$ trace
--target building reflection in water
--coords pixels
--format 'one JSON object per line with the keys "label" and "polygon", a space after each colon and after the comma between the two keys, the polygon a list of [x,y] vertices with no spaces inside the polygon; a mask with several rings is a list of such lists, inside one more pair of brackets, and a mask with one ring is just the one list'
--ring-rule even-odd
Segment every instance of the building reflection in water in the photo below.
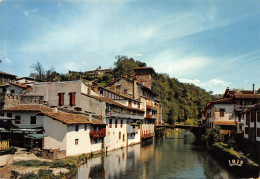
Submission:
{"label": "building reflection in water", "polygon": [[77,176],[75,178],[83,179],[88,178],[137,178],[211,178],[237,178],[238,175],[227,170],[206,152],[202,150],[201,146],[194,145],[194,136],[187,133],[177,134],[165,139],[153,141],[154,143],[146,145],[136,145],[121,149],[112,151],[107,153],[107,156],[93,158],[79,168]]}

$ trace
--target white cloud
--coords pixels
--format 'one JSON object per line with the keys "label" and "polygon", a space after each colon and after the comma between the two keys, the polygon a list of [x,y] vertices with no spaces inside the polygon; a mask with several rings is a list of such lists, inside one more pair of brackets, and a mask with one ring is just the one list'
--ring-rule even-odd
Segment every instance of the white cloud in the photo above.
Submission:
{"label": "white cloud", "polygon": [[9,63],[13,63],[12,62],[9,58],[5,58],[5,61]]}
{"label": "white cloud", "polygon": [[224,86],[228,86],[232,83],[230,82],[229,82],[217,79],[213,79],[209,81],[208,80],[207,84],[213,86],[221,85]]}
{"label": "white cloud", "polygon": [[180,82],[193,84],[202,88],[204,88],[209,91],[213,91],[215,94],[219,94],[224,93],[225,89],[230,85],[231,85],[231,82],[224,81],[219,79],[212,79],[206,82],[201,82],[201,80],[197,79],[192,79],[178,78],[178,79]]}
{"label": "white cloud", "polygon": [[26,10],[24,11],[24,15],[28,17],[37,13],[39,9],[40,8],[35,8],[37,9]]}
{"label": "white cloud", "polygon": [[179,81],[185,83],[189,83],[193,84],[197,86],[200,86],[201,85],[201,81],[198,79],[194,79],[194,80],[182,78],[178,78]]}
{"label": "white cloud", "polygon": [[137,57],[142,57],[144,55],[142,54],[136,54]]}

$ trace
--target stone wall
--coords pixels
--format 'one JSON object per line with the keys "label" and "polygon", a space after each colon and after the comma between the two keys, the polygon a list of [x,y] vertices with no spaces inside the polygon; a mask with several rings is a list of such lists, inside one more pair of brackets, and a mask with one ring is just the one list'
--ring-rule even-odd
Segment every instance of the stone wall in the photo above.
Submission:
{"label": "stone wall", "polygon": [[16,94],[4,93],[0,93],[0,114],[2,113],[2,109],[6,109],[12,107],[13,107],[20,104],[43,104],[44,100],[43,96],[35,95],[24,95]]}

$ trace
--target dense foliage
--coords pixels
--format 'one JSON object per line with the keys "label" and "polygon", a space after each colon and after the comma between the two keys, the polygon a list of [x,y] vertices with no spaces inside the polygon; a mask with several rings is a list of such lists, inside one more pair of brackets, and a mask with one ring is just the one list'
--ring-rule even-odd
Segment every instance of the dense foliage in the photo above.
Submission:
{"label": "dense foliage", "polygon": [[[207,92],[203,89],[192,84],[188,84],[179,82],[176,78],[171,78],[166,74],[164,74],[153,72],[152,77],[153,86],[152,90],[158,94],[158,98],[163,106],[163,120],[169,124],[174,124],[176,121],[181,122],[185,122],[188,118],[197,119],[200,110],[201,110],[205,107],[207,103],[222,96],[213,96],[211,92]],[[32,66],[36,73],[30,74],[36,76],[36,78],[54,81],[60,80],[61,81],[75,80],[82,79],[88,81],[96,81],[99,85],[103,86],[111,82],[112,79],[116,79],[125,75],[129,76],[134,73],[134,68],[139,67],[146,67],[145,63],[139,61],[135,61],[133,58],[129,58],[125,56],[117,56],[114,64],[114,68],[111,73],[109,73],[102,75],[92,75],[84,76],[84,74],[80,72],[68,75],[64,74],[59,74],[53,70],[54,69],[45,71],[39,62]]]}

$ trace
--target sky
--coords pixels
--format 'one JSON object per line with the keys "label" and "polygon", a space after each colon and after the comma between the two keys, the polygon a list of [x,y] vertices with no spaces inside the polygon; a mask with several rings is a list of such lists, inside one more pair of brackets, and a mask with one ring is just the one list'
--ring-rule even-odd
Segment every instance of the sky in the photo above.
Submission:
{"label": "sky", "polygon": [[39,61],[46,70],[52,67],[59,73],[66,73],[70,70],[77,71],[86,71],[96,69],[99,65],[103,68],[113,68],[118,55],[128,56],[145,63],[159,73],[167,73],[170,77],[177,78],[180,82],[192,83],[208,91],[212,91],[216,94],[223,93],[227,87],[231,89],[252,89],[252,84],[255,84],[256,89],[260,88],[260,0],[232,0],[228,1],[218,0],[116,0],[0,0],[0,70],[20,77],[29,75],[33,70],[31,66]]}

